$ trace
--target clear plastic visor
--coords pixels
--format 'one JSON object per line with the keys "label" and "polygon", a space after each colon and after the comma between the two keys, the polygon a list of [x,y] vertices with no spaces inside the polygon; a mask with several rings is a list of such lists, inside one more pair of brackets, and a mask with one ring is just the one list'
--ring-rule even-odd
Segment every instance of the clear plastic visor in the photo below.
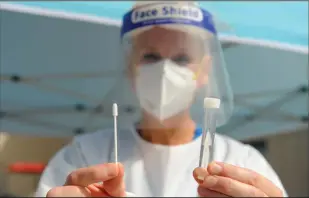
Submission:
{"label": "clear plastic visor", "polygon": [[[135,116],[130,117],[136,124],[142,120],[147,120],[153,124],[142,126],[150,128],[165,128],[169,127],[174,128],[193,120],[196,125],[202,126],[205,111],[210,110],[216,112],[216,125],[219,126],[226,123],[232,112],[233,104],[233,98],[228,76],[225,66],[224,58],[222,56],[221,46],[216,36],[205,30],[194,26],[179,24],[168,24],[170,25],[150,26],[144,27],[126,34],[123,38],[123,45],[125,56],[128,84],[129,93],[135,97],[134,104]],[[132,103],[132,100],[123,102],[127,104]],[[123,97],[122,100],[129,97]]]}

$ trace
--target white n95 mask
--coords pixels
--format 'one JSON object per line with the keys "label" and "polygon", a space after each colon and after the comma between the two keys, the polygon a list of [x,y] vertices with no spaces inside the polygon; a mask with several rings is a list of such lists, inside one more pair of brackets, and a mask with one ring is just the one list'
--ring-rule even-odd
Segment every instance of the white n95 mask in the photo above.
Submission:
{"label": "white n95 mask", "polygon": [[142,65],[139,67],[136,78],[136,86],[137,96],[141,104],[142,108],[156,117],[160,120],[164,120],[175,115],[188,108],[191,103],[192,102],[197,85],[195,78],[195,74],[189,69],[184,66],[180,66],[169,60],[162,60],[162,61],[154,63]]}

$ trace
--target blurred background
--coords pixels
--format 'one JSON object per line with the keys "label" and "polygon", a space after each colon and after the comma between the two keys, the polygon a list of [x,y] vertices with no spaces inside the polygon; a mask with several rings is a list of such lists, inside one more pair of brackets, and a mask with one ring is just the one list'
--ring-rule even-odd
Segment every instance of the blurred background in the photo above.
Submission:
{"label": "blurred background", "polygon": [[[131,8],[133,2],[89,2],[27,2],[0,2],[0,127],[0,190],[21,196],[33,196],[41,171],[52,155],[67,143],[74,135],[92,132],[112,125],[110,92],[115,92],[112,85],[118,84],[115,79],[121,75],[123,65],[120,53],[119,36],[122,15]],[[233,116],[227,124],[219,128],[218,132],[252,145],[262,152],[280,176],[290,196],[309,196],[309,162],[308,101],[308,2],[287,1],[283,2],[227,2],[208,2],[199,3],[214,14],[222,30],[220,37],[235,96],[235,108]],[[121,124],[125,125],[127,117],[134,115],[134,109],[128,104],[120,107]],[[37,163],[35,170],[30,171],[18,166],[19,163]]]}

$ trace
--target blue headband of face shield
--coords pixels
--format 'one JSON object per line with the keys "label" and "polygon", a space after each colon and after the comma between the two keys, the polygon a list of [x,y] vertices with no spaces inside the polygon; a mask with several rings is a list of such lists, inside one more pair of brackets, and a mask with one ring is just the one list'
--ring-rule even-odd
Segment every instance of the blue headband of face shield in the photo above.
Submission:
{"label": "blue headband of face shield", "polygon": [[205,10],[194,5],[182,5],[175,3],[153,3],[148,5],[133,9],[127,13],[123,17],[123,24],[121,30],[121,39],[127,33],[139,28],[145,27],[153,25],[178,24],[189,25],[201,28],[206,30],[214,35],[217,35],[217,31],[214,24],[213,17],[209,12]]}

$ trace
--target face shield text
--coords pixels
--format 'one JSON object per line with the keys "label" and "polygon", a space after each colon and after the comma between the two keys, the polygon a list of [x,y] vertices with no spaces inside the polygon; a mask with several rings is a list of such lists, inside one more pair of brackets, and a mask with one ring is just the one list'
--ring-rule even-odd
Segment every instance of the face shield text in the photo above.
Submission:
{"label": "face shield text", "polygon": [[186,6],[172,5],[170,6],[151,6],[144,8],[136,9],[136,10],[132,12],[131,19],[132,23],[136,23],[149,21],[150,20],[174,18],[185,19],[196,21],[202,21],[203,19],[203,14],[201,10],[195,7],[191,6]]}

